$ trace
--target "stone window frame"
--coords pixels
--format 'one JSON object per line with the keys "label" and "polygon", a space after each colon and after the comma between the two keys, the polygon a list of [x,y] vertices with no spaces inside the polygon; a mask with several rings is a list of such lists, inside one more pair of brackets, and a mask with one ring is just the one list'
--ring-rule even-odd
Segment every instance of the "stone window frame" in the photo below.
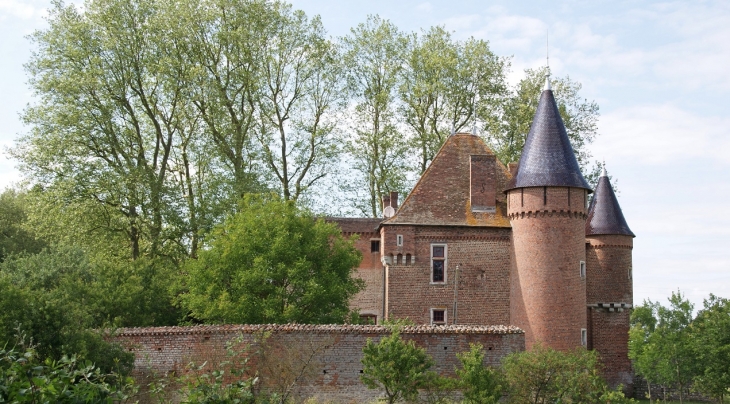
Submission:
{"label": "stone window frame", "polygon": [[396,237],[396,245],[400,247],[404,245],[403,244],[404,239],[403,235],[398,234]]}
{"label": "stone window frame", "polygon": [[579,266],[579,271],[581,279],[585,279],[587,274],[586,263],[585,261],[580,261]]}
{"label": "stone window frame", "polygon": [[[430,247],[430,275],[429,280],[431,285],[443,285],[447,284],[448,280],[448,247],[446,243],[432,243]],[[434,281],[434,261],[443,261],[443,281]],[[434,257],[434,252],[433,254],[434,247],[444,247],[444,257]]]}
{"label": "stone window frame", "polygon": [[587,334],[587,329],[583,328],[581,328],[581,346],[587,346],[588,341]]}
{"label": "stone window frame", "polygon": [[[432,307],[434,308],[430,308],[430,324],[433,325],[448,325],[447,308],[441,307]],[[434,319],[434,312],[442,312],[443,314],[443,321],[435,322]]]}

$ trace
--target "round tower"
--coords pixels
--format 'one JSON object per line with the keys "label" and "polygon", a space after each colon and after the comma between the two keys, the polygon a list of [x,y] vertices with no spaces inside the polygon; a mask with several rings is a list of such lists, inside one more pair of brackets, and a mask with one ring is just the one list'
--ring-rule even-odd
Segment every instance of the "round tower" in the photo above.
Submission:
{"label": "round tower", "polygon": [[582,176],[555,100],[548,77],[529,131],[516,173],[507,188],[508,200],[508,213],[512,227],[513,262],[510,277],[511,323],[524,330],[527,350],[539,342],[554,349],[567,350],[587,344],[586,269],[585,226],[589,185]]}
{"label": "round tower", "polygon": [[607,381],[612,388],[620,384],[630,389],[633,382],[630,362],[628,356],[628,333],[630,325],[630,310],[633,304],[632,253],[634,233],[630,229],[626,222],[604,167],[589,209],[586,223],[587,293],[589,339],[588,347],[598,351],[604,364],[604,370]]}

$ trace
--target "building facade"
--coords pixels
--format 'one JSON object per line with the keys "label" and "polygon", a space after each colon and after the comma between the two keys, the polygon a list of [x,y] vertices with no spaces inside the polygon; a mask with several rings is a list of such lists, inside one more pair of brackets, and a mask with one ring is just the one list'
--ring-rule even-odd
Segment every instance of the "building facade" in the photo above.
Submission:
{"label": "building facade", "polygon": [[479,136],[460,132],[449,137],[406,199],[400,205],[395,192],[383,198],[383,219],[332,218],[346,235],[358,234],[357,247],[365,256],[357,272],[368,287],[354,299],[353,305],[364,321],[378,324],[385,319],[407,318],[418,324],[445,325],[514,325],[524,330],[527,350],[538,343],[561,350],[584,346],[598,351],[606,367],[606,376],[611,386],[632,384],[632,375],[628,354],[629,311],[632,307],[632,244],[634,235],[627,225],[604,170],[594,191],[582,176],[547,79],[519,163],[505,167]]}

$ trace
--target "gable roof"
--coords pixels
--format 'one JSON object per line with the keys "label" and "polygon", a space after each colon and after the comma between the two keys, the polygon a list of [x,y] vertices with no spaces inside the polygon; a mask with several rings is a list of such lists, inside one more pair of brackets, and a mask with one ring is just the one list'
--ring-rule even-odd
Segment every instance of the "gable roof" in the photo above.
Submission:
{"label": "gable roof", "polygon": [[495,155],[480,137],[471,134],[459,133],[449,137],[434,158],[413,189],[392,218],[384,221],[382,225],[395,224],[477,226],[502,227],[511,227],[507,217],[506,198],[503,191],[510,179],[510,174],[506,167],[497,160],[495,165],[496,213],[472,212],[470,198],[470,167],[472,155]]}
{"label": "gable roof", "polygon": [[548,88],[542,92],[537,109],[527,136],[518,167],[517,173],[506,189],[543,186],[562,186],[580,188],[592,190],[582,175],[555,100],[552,90]]}
{"label": "gable roof", "polygon": [[623,215],[609,179],[604,171],[599,180],[589,208],[586,224],[586,235],[626,235],[636,237],[630,229]]}

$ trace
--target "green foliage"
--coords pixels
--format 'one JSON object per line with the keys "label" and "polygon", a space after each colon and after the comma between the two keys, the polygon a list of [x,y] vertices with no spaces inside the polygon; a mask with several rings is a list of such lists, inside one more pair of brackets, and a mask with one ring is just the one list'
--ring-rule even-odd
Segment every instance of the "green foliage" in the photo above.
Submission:
{"label": "green foliage", "polygon": [[464,398],[464,402],[468,404],[494,404],[498,402],[502,394],[503,382],[501,373],[496,369],[484,365],[484,349],[482,345],[478,344],[470,344],[470,350],[456,355],[461,363],[462,369],[456,369],[456,373],[460,381]]}
{"label": "green foliage", "polygon": [[693,351],[699,366],[694,378],[694,388],[700,392],[714,398],[721,404],[730,393],[730,300],[711,295],[704,302],[704,307],[697,315],[691,326]]}
{"label": "green foliage", "polygon": [[113,372],[105,372],[88,361],[82,363],[74,356],[64,356],[57,360],[48,359],[44,361],[40,360],[37,351],[32,347],[25,347],[21,342],[20,351],[6,346],[0,350],[0,402],[25,403],[111,403],[124,401],[135,389],[132,379]]}
{"label": "green foliage", "polygon": [[298,207],[292,202],[285,202],[274,196],[259,196],[247,195],[240,210],[215,231],[211,238],[210,247],[202,251],[199,258],[188,262],[187,293],[181,296],[182,305],[189,310],[194,318],[215,323],[343,323],[349,316],[349,299],[363,287],[362,281],[352,278],[353,271],[359,264],[361,255],[350,240],[345,239],[335,225],[316,218],[309,212]]}
{"label": "green foliage", "polygon": [[578,348],[569,352],[562,352],[536,344],[531,351],[513,353],[504,358],[503,363],[506,384],[511,403],[574,403],[597,402],[606,389],[606,384],[601,376],[598,356],[596,352]]}
{"label": "green foliage", "polygon": [[[341,39],[346,69],[346,78],[353,108],[350,117],[354,124],[352,129],[354,133],[347,147],[348,152],[352,157],[352,167],[358,175],[353,185],[357,198],[354,205],[362,214],[376,218],[380,210],[380,198],[385,193],[404,190],[408,168],[405,160],[408,150],[403,134],[398,127],[398,88],[408,39],[392,22],[370,15],[366,21],[351,29],[351,34]],[[364,193],[365,198],[360,197]]]}
{"label": "green foliage", "polygon": [[173,306],[168,284],[174,277],[174,272],[160,263],[142,259],[133,262],[113,261],[92,263],[79,248],[57,246],[34,255],[12,256],[0,265],[0,343],[10,340],[18,323],[38,345],[39,355],[59,360],[62,356],[75,354],[93,362],[104,371],[108,371],[114,367],[114,360],[119,358],[121,370],[130,370],[134,356],[117,346],[107,343],[100,334],[90,329],[120,326],[173,325],[181,316],[179,310]]}
{"label": "green foliage", "polygon": [[20,254],[24,253],[33,254],[39,252],[46,246],[46,242],[39,238],[25,226],[27,221],[27,212],[24,205],[27,203],[25,193],[16,191],[12,189],[6,189],[0,196],[0,239],[0,263],[4,261],[7,257],[13,254]]}
{"label": "green foliage", "polygon": [[669,297],[669,307],[665,307],[647,300],[642,307],[638,307],[632,315],[632,327],[630,332],[629,357],[633,360],[636,372],[644,377],[648,382],[676,386],[680,394],[680,401],[698,371],[698,363],[693,351],[693,337],[691,329],[693,305],[678,292]]}
{"label": "green foliage", "polygon": [[383,337],[377,344],[369,338],[363,350],[363,373],[360,380],[370,389],[380,388],[384,389],[389,404],[402,400],[413,400],[418,394],[418,390],[429,386],[429,382],[433,380],[435,376],[429,369],[433,366],[434,362],[424,349],[416,346],[414,341],[404,341],[396,329],[391,335]]}

